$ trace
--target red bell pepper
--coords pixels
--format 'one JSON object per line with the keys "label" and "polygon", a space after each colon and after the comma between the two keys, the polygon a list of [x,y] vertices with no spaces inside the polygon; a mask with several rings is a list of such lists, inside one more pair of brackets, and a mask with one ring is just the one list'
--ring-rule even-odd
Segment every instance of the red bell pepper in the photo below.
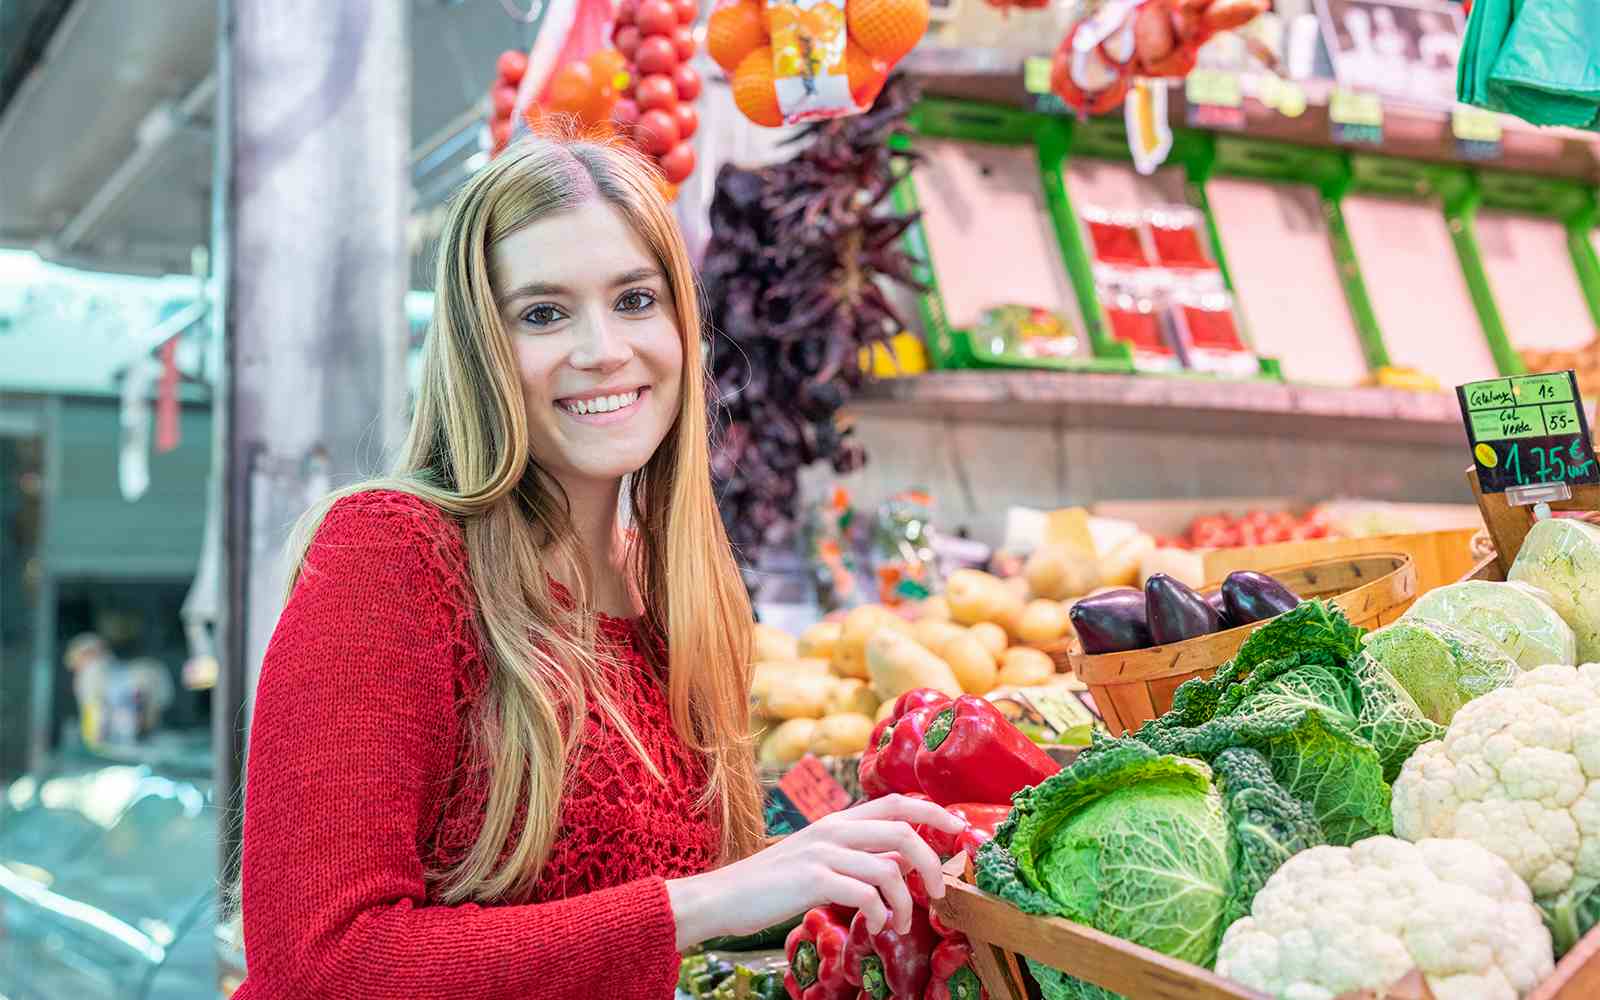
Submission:
{"label": "red bell pepper", "polygon": [[934,949],[931,959],[931,974],[924,1000],[988,1000],[988,995],[971,963],[972,950],[966,936],[958,933],[944,938]]}
{"label": "red bell pepper", "polygon": [[902,718],[911,711],[931,705],[943,706],[949,703],[949,696],[932,689],[916,689],[904,693],[897,699],[891,713],[874,727],[858,767],[858,775],[863,793],[871,800],[896,792],[916,791],[914,771],[911,765],[901,763],[898,757],[890,764],[884,754],[890,744],[893,730]]}
{"label": "red bell pepper", "polygon": [[910,932],[903,935],[888,927],[876,934],[868,934],[865,914],[858,912],[850,925],[848,948],[854,959],[849,963],[852,981],[861,988],[860,1000],[881,1000],[920,997],[928,984],[931,973],[931,957],[940,939],[932,928],[927,910],[919,905],[914,910]]}
{"label": "red bell pepper", "polygon": [[915,760],[923,739],[924,732],[933,718],[949,702],[914,707],[879,733],[878,742],[864,754],[861,769],[864,790],[868,782],[887,790],[881,794],[900,793],[918,793],[922,791],[915,774]]}
{"label": "red bell pepper", "polygon": [[789,967],[783,983],[791,1000],[854,1000],[856,989],[847,974],[849,939],[852,911],[845,907],[832,905],[808,910],[800,924],[788,934],[785,949]]}
{"label": "red bell pepper", "polygon": [[995,829],[1008,815],[1011,807],[1007,805],[983,803],[958,803],[947,806],[947,811],[964,821],[965,827],[959,834],[952,834],[918,823],[915,830],[943,861],[965,850],[975,858],[978,847],[994,836]]}
{"label": "red bell pepper", "polygon": [[942,805],[966,802],[1008,803],[1015,792],[1043,781],[1061,769],[1056,763],[982,696],[963,695],[941,710],[927,725],[913,768],[922,791]]}

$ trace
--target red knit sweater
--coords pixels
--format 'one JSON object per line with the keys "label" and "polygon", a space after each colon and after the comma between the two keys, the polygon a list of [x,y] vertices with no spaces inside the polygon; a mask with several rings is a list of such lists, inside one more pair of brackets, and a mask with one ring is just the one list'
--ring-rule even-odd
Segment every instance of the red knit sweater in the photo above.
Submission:
{"label": "red knit sweater", "polygon": [[678,968],[674,921],[663,879],[702,871],[713,865],[721,841],[716,820],[693,807],[705,779],[702,763],[674,734],[661,671],[649,665],[636,624],[602,616],[599,641],[618,654],[620,703],[667,781],[654,780],[615,730],[592,712],[563,802],[556,844],[529,898],[495,905],[442,905],[425,874],[464,856],[482,824],[488,771],[472,750],[470,722],[487,683],[460,529],[440,512],[405,494],[374,491],[341,500],[323,522],[264,659],[250,733],[243,853],[243,913],[249,973],[237,1000],[500,998],[670,998]]}

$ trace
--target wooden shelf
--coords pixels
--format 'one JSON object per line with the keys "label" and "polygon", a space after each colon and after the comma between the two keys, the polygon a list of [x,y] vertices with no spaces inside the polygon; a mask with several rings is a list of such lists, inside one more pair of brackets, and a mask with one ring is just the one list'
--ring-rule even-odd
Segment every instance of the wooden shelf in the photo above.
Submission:
{"label": "wooden shelf", "polygon": [[[1510,116],[1499,115],[1503,129],[1501,155],[1487,160],[1465,160],[1458,154],[1448,112],[1384,101],[1384,139],[1381,146],[1353,145],[1344,148],[1441,163],[1465,163],[1481,168],[1507,170],[1600,183],[1600,136],[1575,129],[1537,127]],[[920,45],[899,64],[920,81],[926,94],[1032,108],[1034,99],[1023,87],[1024,54],[1013,50]],[[1304,113],[1291,119],[1257,101],[1258,76],[1241,75],[1246,123],[1244,129],[1223,132],[1325,148],[1339,147],[1330,134],[1328,102],[1335,83],[1329,80],[1301,80],[1308,103]],[[1169,116],[1174,127],[1187,127],[1182,81],[1169,81]]]}
{"label": "wooden shelf", "polygon": [[990,423],[1058,424],[1080,427],[1109,427],[1189,434],[1229,433],[1277,438],[1298,437],[1450,445],[1467,443],[1454,392],[1418,392],[1381,388],[1328,388],[1264,382],[1179,377],[1110,375],[993,370],[937,372],[870,383],[849,407],[863,416],[949,418]]}

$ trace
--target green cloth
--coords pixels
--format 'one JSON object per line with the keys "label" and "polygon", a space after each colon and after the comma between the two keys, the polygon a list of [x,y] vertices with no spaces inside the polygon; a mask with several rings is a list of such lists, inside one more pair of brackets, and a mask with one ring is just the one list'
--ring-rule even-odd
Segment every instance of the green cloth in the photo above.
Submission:
{"label": "green cloth", "polygon": [[1555,125],[1600,130],[1600,3],[1595,0],[1476,0],[1469,17],[1458,69],[1458,97],[1462,102],[1515,115],[1536,125]]}

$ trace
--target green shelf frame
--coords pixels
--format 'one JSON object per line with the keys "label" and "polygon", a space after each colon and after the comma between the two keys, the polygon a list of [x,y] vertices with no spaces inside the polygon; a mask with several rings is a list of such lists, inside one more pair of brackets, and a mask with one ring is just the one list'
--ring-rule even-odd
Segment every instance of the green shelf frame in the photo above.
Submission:
{"label": "green shelf frame", "polygon": [[1493,170],[1484,170],[1477,175],[1482,206],[1558,220],[1565,226],[1568,250],[1592,319],[1600,328],[1600,261],[1590,237],[1600,219],[1600,203],[1593,188],[1576,182]]}

